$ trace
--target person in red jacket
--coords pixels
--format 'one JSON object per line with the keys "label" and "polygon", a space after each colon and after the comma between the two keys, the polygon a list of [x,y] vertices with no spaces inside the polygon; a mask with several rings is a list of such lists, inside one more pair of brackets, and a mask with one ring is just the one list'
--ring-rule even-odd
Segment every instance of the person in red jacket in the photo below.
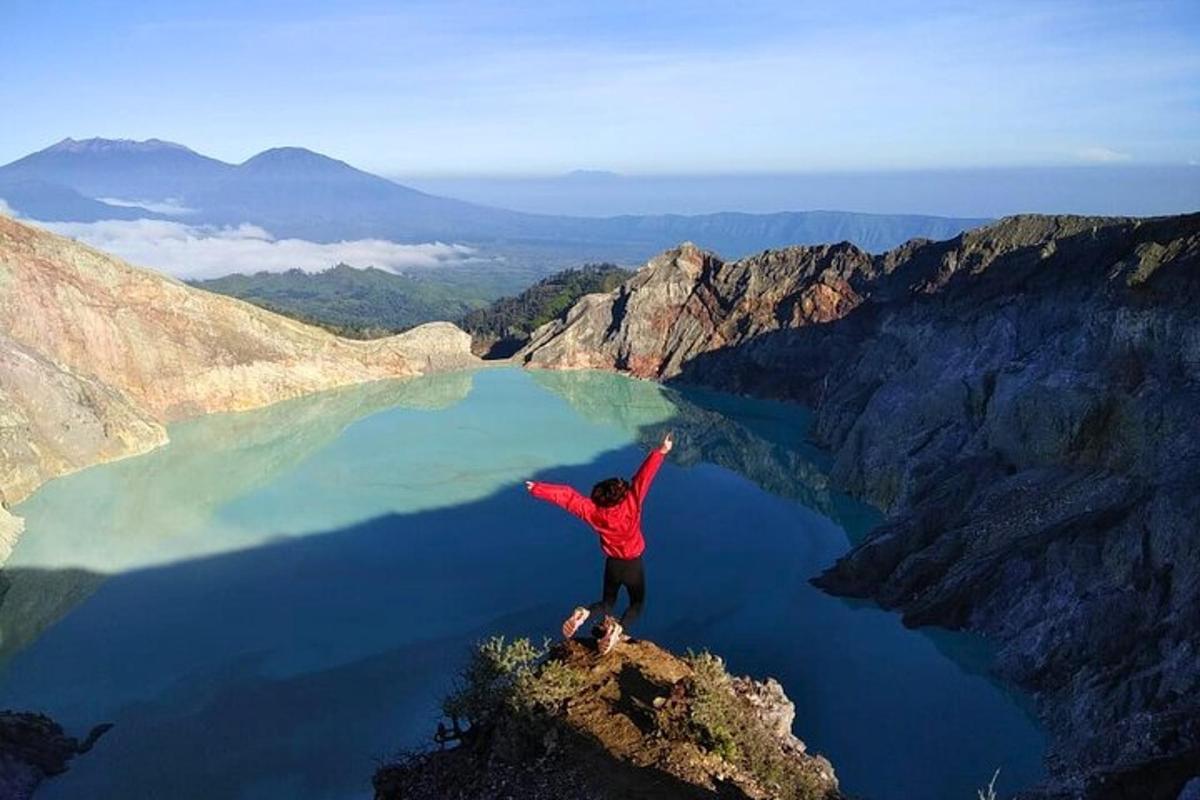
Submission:
{"label": "person in red jacket", "polygon": [[[641,525],[641,512],[647,492],[665,456],[673,448],[673,436],[668,432],[659,447],[651,451],[630,481],[619,478],[610,478],[595,484],[588,499],[570,486],[530,481],[525,486],[534,497],[557,505],[588,523],[598,535],[605,560],[602,600],[587,606],[578,606],[562,625],[564,638],[571,638],[593,613],[601,612],[605,615],[599,647],[601,655],[608,653],[624,635],[624,631],[638,618],[644,606],[645,582],[642,559],[645,543]],[[625,587],[629,597],[629,605],[619,622],[611,616],[621,586]]]}

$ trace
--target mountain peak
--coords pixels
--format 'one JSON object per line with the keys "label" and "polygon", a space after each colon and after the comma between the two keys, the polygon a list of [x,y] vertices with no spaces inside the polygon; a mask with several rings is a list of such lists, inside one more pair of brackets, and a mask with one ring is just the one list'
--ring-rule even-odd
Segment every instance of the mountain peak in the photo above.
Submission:
{"label": "mountain peak", "polygon": [[268,149],[257,154],[241,164],[241,168],[255,170],[271,170],[272,169],[338,171],[355,169],[347,163],[302,147],[287,146]]}
{"label": "mountain peak", "polygon": [[67,153],[141,153],[163,151],[173,151],[194,152],[180,144],[155,138],[143,140],[123,139],[109,139],[98,137],[78,140],[68,137],[47,148],[42,152]]}

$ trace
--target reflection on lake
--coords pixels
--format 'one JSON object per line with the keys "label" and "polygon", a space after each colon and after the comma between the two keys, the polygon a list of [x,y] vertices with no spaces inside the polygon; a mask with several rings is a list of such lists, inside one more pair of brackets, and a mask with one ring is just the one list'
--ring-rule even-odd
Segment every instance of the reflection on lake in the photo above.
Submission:
{"label": "reflection on lake", "polygon": [[603,476],[631,473],[648,443],[674,428],[680,444],[655,485],[646,510],[648,605],[639,633],[678,650],[707,647],[726,656],[732,670],[779,677],[798,706],[797,731],[813,749],[830,755],[847,791],[874,798],[966,798],[998,768],[1008,792],[1038,777],[1042,736],[1014,699],[979,674],[976,660],[946,654],[979,650],[970,639],[906,631],[892,613],[822,595],[806,581],[835,559],[875,516],[828,485],[822,455],[803,443],[804,410],[706,393],[686,394],[611,375],[498,369],[376,384],[293,401],[255,412],[211,417],[172,427],[170,445],[147,455],[54,480],[16,510],[27,518],[27,532],[2,575],[0,705],[47,711],[73,730],[106,720],[117,724],[95,751],[45,788],[47,798],[286,798],[290,800],[366,798],[376,757],[427,741],[437,718],[437,703],[470,642],[490,633],[552,635],[566,610],[599,592],[601,555],[579,522],[526,496],[521,481],[529,476],[587,486]]}

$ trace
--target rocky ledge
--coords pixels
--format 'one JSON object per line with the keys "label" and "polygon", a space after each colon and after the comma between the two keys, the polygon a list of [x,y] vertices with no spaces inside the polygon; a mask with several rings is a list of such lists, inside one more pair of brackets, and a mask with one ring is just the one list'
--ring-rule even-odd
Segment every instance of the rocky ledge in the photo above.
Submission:
{"label": "rocky ledge", "polygon": [[88,752],[99,738],[110,729],[110,724],[97,725],[82,742],[65,734],[60,725],[43,714],[7,711],[0,711],[0,796],[8,800],[29,800],[44,779],[66,772],[69,763],[75,756]]}
{"label": "rocky ledge", "polygon": [[666,800],[701,798],[819,800],[840,798],[833,770],[827,759],[807,753],[804,744],[791,733],[795,710],[777,682],[730,677],[719,658],[706,654],[679,658],[647,641],[623,643],[606,656],[597,656],[594,640],[564,642],[544,651],[522,639],[508,644],[496,638],[477,647],[453,694],[443,703],[450,722],[440,726],[438,739],[452,748],[403,756],[379,769],[374,780],[377,800],[480,800],[511,797],[532,800],[647,798]]}
{"label": "rocky ledge", "polygon": [[1043,797],[1175,799],[1200,765],[1200,462],[1200,214],[1145,220],[1030,216],[1009,218],[944,242],[916,241],[874,257],[848,244],[783,249],[728,263],[689,244],[661,255],[611,294],[589,296],[537,332],[517,358],[536,368],[596,367],[803,402],[815,410],[811,436],[834,454],[833,481],[888,512],[889,519],[817,582],[829,591],[872,599],[903,612],[905,623],[977,630],[998,644],[997,673],[1032,694],[1052,738]]}

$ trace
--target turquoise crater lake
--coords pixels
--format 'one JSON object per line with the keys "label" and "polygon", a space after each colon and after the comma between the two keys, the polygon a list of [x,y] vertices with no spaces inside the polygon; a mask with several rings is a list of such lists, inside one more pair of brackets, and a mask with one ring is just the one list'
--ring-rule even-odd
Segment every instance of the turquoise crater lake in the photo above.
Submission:
{"label": "turquoise crater lake", "polygon": [[897,615],[823,594],[807,583],[878,519],[828,483],[823,455],[805,443],[803,409],[706,393],[680,392],[607,374],[528,372],[507,368],[374,384],[284,403],[260,411],[208,417],[171,427],[171,444],[155,452],[55,480],[17,508],[28,528],[0,579],[0,707],[45,711],[78,735],[99,721],[116,723],[96,749],[43,787],[39,797],[102,800],[346,800],[367,797],[376,761],[400,748],[427,745],[438,718],[437,707],[470,643],[490,634],[552,636],[567,611],[599,593],[602,557],[592,535],[574,518],[528,497],[521,482],[528,476],[586,487],[603,476],[633,473],[648,445],[673,428],[680,442],[650,493],[646,513],[648,591],[646,612],[635,633],[677,650],[708,648],[726,657],[732,672],[778,677],[797,706],[796,733],[833,762],[846,792],[880,800],[966,800],[1000,768],[998,787],[1006,795],[1039,779],[1045,740],[1022,701],[986,677],[988,652],[972,637],[904,629]]}

